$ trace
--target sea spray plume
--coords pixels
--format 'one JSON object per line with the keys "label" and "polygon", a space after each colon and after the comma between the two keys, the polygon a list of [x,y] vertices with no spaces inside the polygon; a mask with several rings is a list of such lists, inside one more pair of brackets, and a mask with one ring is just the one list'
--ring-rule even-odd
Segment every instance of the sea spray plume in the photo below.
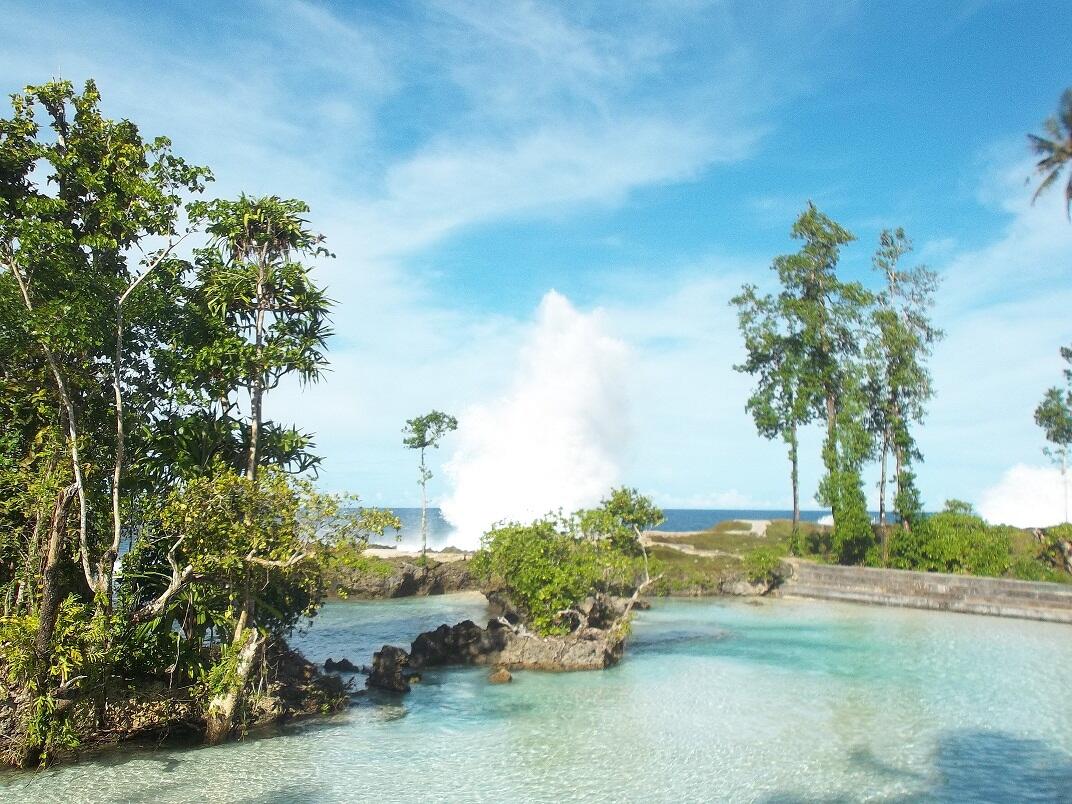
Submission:
{"label": "sea spray plume", "polygon": [[444,469],[451,490],[441,506],[444,516],[456,530],[451,542],[470,549],[479,545],[480,536],[494,523],[504,520],[528,521],[558,508],[569,511],[596,504],[604,492],[619,482],[619,468],[628,437],[628,354],[625,344],[607,333],[602,312],[581,313],[562,295],[552,290],[545,295],[537,310],[536,323],[520,353],[516,373],[508,390],[499,398],[464,411],[459,419],[455,453]]}

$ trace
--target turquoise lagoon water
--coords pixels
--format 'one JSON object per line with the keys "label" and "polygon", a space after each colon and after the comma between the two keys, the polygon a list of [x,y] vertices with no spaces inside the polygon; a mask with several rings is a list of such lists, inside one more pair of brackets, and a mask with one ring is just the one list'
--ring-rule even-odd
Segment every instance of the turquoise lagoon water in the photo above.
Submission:
{"label": "turquoise lagoon water", "polygon": [[[503,801],[1071,801],[1072,786],[1072,627],[1012,620],[788,599],[763,601],[661,601],[638,617],[625,661],[610,671],[567,674],[517,673],[513,684],[492,686],[480,668],[433,671],[409,696],[369,695],[343,714],[287,728],[281,735],[213,748],[113,752],[77,765],[0,779],[0,797],[26,802],[93,801]],[[361,664],[383,642],[403,644],[417,632],[445,621],[485,617],[484,600],[475,594],[383,602],[329,604],[300,643],[311,659],[345,656]]]}

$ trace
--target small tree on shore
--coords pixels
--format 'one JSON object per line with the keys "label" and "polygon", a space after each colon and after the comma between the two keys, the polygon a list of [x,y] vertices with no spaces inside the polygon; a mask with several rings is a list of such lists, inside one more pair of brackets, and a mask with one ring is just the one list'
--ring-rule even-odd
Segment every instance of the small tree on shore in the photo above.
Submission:
{"label": "small tree on shore", "polygon": [[433,476],[426,463],[426,449],[431,448],[438,448],[440,440],[448,433],[457,429],[457,418],[434,409],[430,413],[407,420],[406,425],[403,429],[403,443],[405,447],[419,451],[419,469],[418,480],[421,490],[421,518],[420,523],[422,559],[426,557],[427,547],[427,483]]}

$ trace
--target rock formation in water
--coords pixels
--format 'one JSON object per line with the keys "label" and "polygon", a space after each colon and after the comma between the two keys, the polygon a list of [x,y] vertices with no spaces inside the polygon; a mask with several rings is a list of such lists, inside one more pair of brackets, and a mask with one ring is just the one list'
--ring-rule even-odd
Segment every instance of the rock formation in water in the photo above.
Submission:
{"label": "rock formation in water", "polygon": [[336,661],[329,657],[324,664],[324,668],[326,672],[343,673],[357,674],[363,670],[352,663],[349,659],[345,658]]}
{"label": "rock formation in water", "polygon": [[[408,691],[406,672],[425,668],[464,665],[491,666],[505,671],[516,670],[570,671],[605,669],[617,663],[622,657],[629,613],[636,605],[636,599],[625,600],[601,594],[587,599],[576,609],[566,613],[572,629],[568,634],[543,636],[530,632],[511,612],[492,620],[483,629],[470,619],[452,626],[446,624],[417,636],[408,651],[388,645],[374,655],[368,686],[397,691]],[[492,603],[502,608],[502,602],[492,594]]]}
{"label": "rock formation in water", "polygon": [[335,571],[328,581],[329,587],[340,596],[357,599],[381,599],[442,594],[480,588],[469,572],[469,561],[463,560],[437,562],[429,558],[426,567],[405,559],[386,559],[370,568],[349,568]]}

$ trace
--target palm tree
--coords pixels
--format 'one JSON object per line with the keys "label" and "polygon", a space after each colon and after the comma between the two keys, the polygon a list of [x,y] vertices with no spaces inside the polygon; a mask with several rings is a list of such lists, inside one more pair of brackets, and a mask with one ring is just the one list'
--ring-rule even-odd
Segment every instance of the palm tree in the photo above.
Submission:
{"label": "palm tree", "polygon": [[[1032,203],[1047,189],[1058,180],[1062,171],[1072,163],[1072,88],[1065,90],[1061,98],[1058,115],[1047,120],[1044,125],[1048,137],[1028,134],[1031,147],[1034,152],[1042,157],[1036,164],[1036,172],[1044,177],[1032,197]],[[1065,188],[1066,213],[1072,221],[1072,170]]]}

